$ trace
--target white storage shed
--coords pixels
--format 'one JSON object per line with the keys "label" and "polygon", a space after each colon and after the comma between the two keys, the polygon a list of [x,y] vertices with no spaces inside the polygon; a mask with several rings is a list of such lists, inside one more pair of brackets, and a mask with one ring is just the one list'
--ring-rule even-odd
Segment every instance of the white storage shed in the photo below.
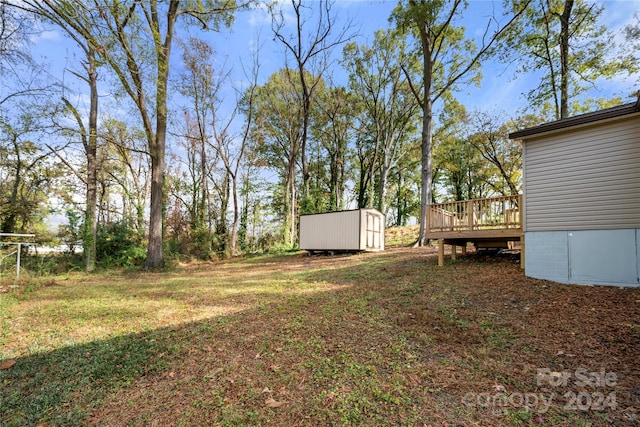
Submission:
{"label": "white storage shed", "polygon": [[300,249],[311,251],[380,251],[384,250],[385,219],[383,214],[375,209],[359,209],[306,215],[300,215]]}

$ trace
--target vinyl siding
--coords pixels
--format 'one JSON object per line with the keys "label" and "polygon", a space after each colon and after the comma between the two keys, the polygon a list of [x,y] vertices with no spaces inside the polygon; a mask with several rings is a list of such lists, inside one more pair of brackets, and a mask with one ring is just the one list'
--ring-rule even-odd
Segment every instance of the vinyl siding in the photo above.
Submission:
{"label": "vinyl siding", "polygon": [[531,137],[524,141],[525,231],[632,229],[640,228],[640,115],[635,114],[618,119]]}

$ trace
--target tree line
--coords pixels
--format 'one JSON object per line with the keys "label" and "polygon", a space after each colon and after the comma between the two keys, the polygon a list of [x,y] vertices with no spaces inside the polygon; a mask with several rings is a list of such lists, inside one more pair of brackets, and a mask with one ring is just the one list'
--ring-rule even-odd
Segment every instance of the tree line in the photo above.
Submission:
{"label": "tree line", "polygon": [[[229,256],[276,247],[296,247],[298,215],[351,208],[375,207],[386,215],[388,225],[421,224],[418,244],[425,244],[425,218],[431,203],[520,193],[522,156],[519,143],[508,139],[509,131],[623,102],[622,97],[607,100],[586,98],[584,94],[611,79],[638,76],[638,16],[617,34],[602,25],[603,5],[585,0],[511,0],[495,7],[496,13],[485,19],[480,35],[468,33],[463,24],[469,6],[463,0],[402,0],[390,14],[388,27],[376,31],[370,42],[360,43],[354,24],[339,19],[331,1],[272,3],[236,0],[178,1],[42,0],[0,1],[0,233],[34,232],[46,237],[45,222],[55,199],[68,218],[59,235],[70,246],[82,244],[85,270],[91,271],[99,264],[143,264],[148,268],[160,268],[167,258]],[[236,16],[258,7],[266,8],[271,18],[271,36],[281,49],[281,68],[261,82],[261,42],[243,67],[243,83],[237,86],[205,35],[229,30]],[[525,112],[514,113],[468,110],[455,96],[470,85],[480,85],[483,63],[515,65],[515,78],[540,79],[526,94],[529,106]],[[41,60],[33,59],[30,39],[44,29],[54,29],[72,42],[76,53],[70,57],[63,76],[55,76]],[[229,87],[236,93],[232,103],[228,98]]]}

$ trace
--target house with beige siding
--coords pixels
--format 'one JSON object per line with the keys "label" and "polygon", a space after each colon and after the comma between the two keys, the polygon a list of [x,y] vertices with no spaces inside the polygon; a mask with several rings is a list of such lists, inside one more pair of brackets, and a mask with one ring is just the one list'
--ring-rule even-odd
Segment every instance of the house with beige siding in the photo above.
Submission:
{"label": "house with beige siding", "polygon": [[522,140],[523,146],[523,199],[522,228],[525,244],[524,263],[526,276],[565,283],[640,286],[640,96],[636,102],[544,124],[512,133],[509,138]]}

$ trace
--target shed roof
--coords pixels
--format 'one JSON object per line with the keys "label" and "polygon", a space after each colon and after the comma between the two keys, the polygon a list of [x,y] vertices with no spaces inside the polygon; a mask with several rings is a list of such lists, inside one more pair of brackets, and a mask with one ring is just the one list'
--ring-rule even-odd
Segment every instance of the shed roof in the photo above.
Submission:
{"label": "shed roof", "polygon": [[638,98],[635,102],[601,110],[559,120],[542,124],[538,126],[523,129],[509,134],[509,139],[518,139],[543,133],[595,122],[618,117],[640,112],[640,91]]}

